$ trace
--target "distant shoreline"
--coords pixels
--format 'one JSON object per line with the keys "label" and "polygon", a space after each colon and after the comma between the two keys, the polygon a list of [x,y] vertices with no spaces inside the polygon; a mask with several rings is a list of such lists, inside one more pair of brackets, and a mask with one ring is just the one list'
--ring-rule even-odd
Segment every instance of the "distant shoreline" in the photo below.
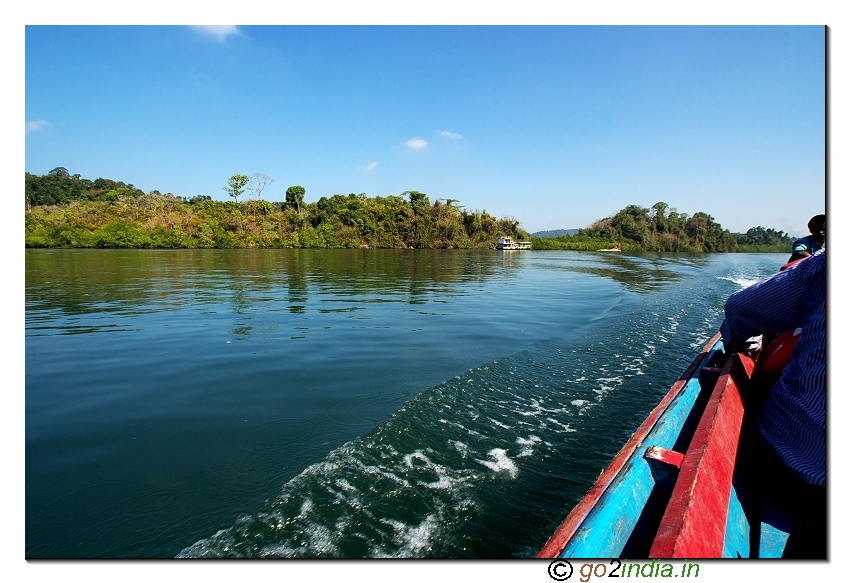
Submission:
{"label": "distant shoreline", "polygon": [[784,232],[755,226],[744,234],[728,232],[706,212],[680,213],[662,201],[649,208],[632,205],[583,229],[567,229],[544,231],[529,235],[514,217],[497,218],[484,210],[469,211],[455,199],[430,200],[427,194],[412,189],[397,195],[368,197],[365,193],[322,197],[316,202],[304,202],[305,188],[291,185],[285,202],[271,202],[258,196],[237,202],[244,190],[232,188],[233,201],[216,201],[205,195],[188,198],[153,191],[147,194],[129,184],[105,179],[89,180],[71,174],[64,168],[56,168],[43,177],[25,173],[25,247],[32,248],[188,249],[197,248],[349,248],[372,249],[496,249],[499,236],[532,243],[532,250],[620,251],[627,252],[789,252],[794,239]]}

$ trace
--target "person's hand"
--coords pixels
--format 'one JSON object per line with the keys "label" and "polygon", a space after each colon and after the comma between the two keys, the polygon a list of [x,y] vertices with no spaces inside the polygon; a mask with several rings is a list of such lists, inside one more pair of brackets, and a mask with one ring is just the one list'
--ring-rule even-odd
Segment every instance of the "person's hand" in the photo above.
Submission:
{"label": "person's hand", "polygon": [[762,349],[762,336],[760,335],[745,339],[736,339],[729,343],[726,350],[730,353],[744,353],[751,357],[752,357]]}

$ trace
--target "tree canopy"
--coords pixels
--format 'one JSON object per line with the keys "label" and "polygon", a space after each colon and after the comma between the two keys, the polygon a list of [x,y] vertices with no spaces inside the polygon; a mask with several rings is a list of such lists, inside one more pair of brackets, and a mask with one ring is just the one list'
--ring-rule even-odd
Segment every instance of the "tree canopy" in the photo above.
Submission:
{"label": "tree canopy", "polygon": [[136,188],[132,184],[101,178],[94,180],[84,179],[77,175],[71,176],[66,168],[58,166],[43,176],[25,173],[25,200],[29,206],[51,205],[64,204],[77,200],[90,201],[114,201],[123,196],[142,196],[144,192]]}
{"label": "tree canopy", "polygon": [[[492,248],[501,234],[520,239],[529,237],[512,217],[497,219],[485,211],[467,211],[455,200],[430,202],[426,193],[408,190],[400,195],[369,197],[364,194],[338,194],[310,203],[303,201],[307,189],[298,185],[287,188],[285,202],[273,202],[258,198],[242,201],[215,202],[207,195],[184,198],[155,191],[147,195],[130,187],[126,194],[94,197],[90,191],[73,190],[81,179],[60,176],[34,177],[27,175],[29,185],[64,179],[52,199],[31,196],[38,189],[27,189],[27,202],[34,200],[32,210],[26,213],[26,245],[30,247],[124,247],[157,248],[247,247],[394,248]],[[225,190],[241,195],[248,182],[234,175]]]}
{"label": "tree canopy", "polygon": [[574,235],[555,238],[533,239],[535,249],[548,248],[599,249],[617,246],[624,251],[705,252],[757,251],[762,252],[789,252],[793,238],[783,232],[756,226],[743,234],[734,234],[725,229],[709,214],[699,211],[690,216],[679,212],[664,202],[657,202],[650,208],[633,205],[627,206],[613,215],[596,221],[586,229],[581,229]]}
{"label": "tree canopy", "polygon": [[286,204],[291,207],[295,207],[300,214],[301,206],[303,203],[306,192],[305,188],[301,186],[295,185],[286,189]]}
{"label": "tree canopy", "polygon": [[274,182],[274,178],[262,173],[256,173],[252,175],[247,187],[249,191],[256,195],[258,199],[262,198],[262,192]]}
{"label": "tree canopy", "polygon": [[226,186],[221,188],[226,191],[231,198],[232,196],[237,203],[238,201],[238,197],[243,194],[250,180],[249,176],[242,174],[235,174],[230,177]]}
{"label": "tree canopy", "polygon": [[[224,188],[235,200],[224,202],[212,200],[207,194],[186,198],[154,191],[147,194],[129,184],[102,178],[87,180],[59,166],[43,176],[25,174],[26,222],[26,246],[31,247],[126,247],[159,248],[248,247],[493,248],[499,235],[528,240],[529,236],[512,216],[498,219],[484,210],[469,211],[456,199],[437,199],[432,203],[426,193],[410,189],[398,195],[369,197],[365,194],[323,196],[311,204],[304,201],[306,189],[298,184],[287,188],[285,202],[272,202],[261,198],[262,189],[274,180],[264,175],[234,174]],[[786,233],[759,226],[742,233],[730,233],[703,211],[689,216],[661,201],[647,208],[632,204],[572,235],[532,239],[534,249],[566,249],[589,250],[618,246],[624,251],[713,252],[743,251],[756,252],[789,252],[793,238]],[[258,198],[237,202],[247,188]]]}

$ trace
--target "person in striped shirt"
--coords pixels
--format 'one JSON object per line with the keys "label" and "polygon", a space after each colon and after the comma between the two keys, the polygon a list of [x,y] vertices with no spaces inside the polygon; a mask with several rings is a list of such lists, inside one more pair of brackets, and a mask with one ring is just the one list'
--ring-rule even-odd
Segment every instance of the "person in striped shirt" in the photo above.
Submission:
{"label": "person in striped shirt", "polygon": [[761,442],[755,445],[762,480],[771,479],[769,490],[786,491],[792,503],[803,509],[802,518],[808,528],[808,543],[822,535],[825,554],[826,496],[826,346],[826,250],[819,251],[763,281],[737,292],[728,298],[725,307],[725,319],[720,329],[725,344],[732,349],[744,346],[747,339],[766,333],[778,333],[796,328],[802,329],[789,363],[772,389],[757,419],[758,432]]}

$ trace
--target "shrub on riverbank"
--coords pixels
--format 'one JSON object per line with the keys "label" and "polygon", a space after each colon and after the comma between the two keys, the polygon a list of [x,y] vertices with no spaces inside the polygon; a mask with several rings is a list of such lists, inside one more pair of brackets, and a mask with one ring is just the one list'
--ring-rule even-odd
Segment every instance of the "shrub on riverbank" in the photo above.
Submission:
{"label": "shrub on riverbank", "polygon": [[501,234],[524,240],[528,235],[519,228],[519,222],[510,218],[497,219],[485,211],[470,212],[440,200],[431,203],[425,195],[416,192],[410,200],[397,196],[368,198],[365,194],[338,195],[294,208],[287,204],[258,200],[218,202],[202,197],[185,200],[174,196],[157,194],[120,196],[115,200],[76,200],[67,204],[34,206],[25,216],[25,242],[27,247],[172,248],[276,248],[289,247],[312,248],[490,248]]}
{"label": "shrub on riverbank", "polygon": [[591,226],[571,236],[548,238],[532,238],[534,249],[557,249],[586,251],[608,249],[617,246],[623,251],[702,252],[789,252],[794,239],[786,233],[758,226],[750,229],[745,233],[731,233],[716,222],[712,216],[703,212],[698,212],[691,216],[678,212],[663,202],[658,202],[650,209],[631,204],[612,216],[594,222]]}
{"label": "shrub on riverbank", "polygon": [[[258,199],[221,202],[206,196],[185,198],[153,191],[147,195],[132,185],[106,179],[88,180],[59,167],[42,176],[25,174],[26,223],[24,240],[27,247],[173,248],[286,248],[493,248],[498,237],[504,235],[522,241],[530,238],[514,218],[497,219],[485,211],[470,212],[453,204],[455,199],[438,199],[432,204],[425,193],[413,191],[386,197],[368,197],[364,194],[335,195],[310,203],[303,203],[304,189],[298,185],[288,188],[286,202],[272,202],[258,198],[262,188],[255,188]],[[710,252],[789,252],[793,239],[786,233],[758,226],[743,233],[731,233],[702,211],[689,216],[660,201],[650,208],[631,205],[573,234],[560,237],[532,237],[533,249],[595,251],[617,247],[623,251]]]}

